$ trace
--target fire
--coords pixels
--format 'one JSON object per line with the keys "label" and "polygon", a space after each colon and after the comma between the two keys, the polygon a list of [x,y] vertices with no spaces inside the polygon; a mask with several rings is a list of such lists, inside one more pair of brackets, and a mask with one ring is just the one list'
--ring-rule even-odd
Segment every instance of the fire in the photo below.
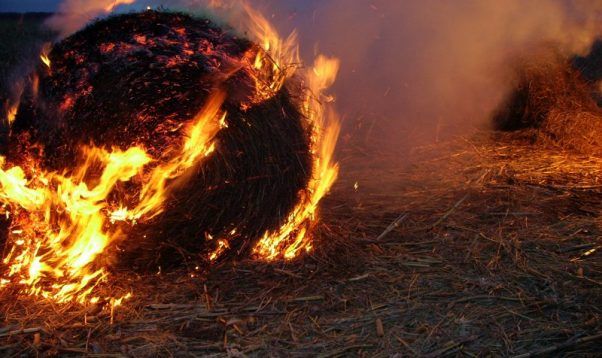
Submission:
{"label": "fire", "polygon": [[[58,302],[75,301],[83,303],[98,301],[98,297],[91,295],[93,288],[107,277],[106,269],[97,265],[96,260],[112,242],[123,238],[122,232],[109,223],[121,220],[134,220],[153,217],[161,211],[165,195],[183,172],[213,150],[212,140],[219,128],[219,122],[226,114],[219,111],[226,95],[219,91],[212,96],[187,129],[188,138],[181,146],[180,153],[173,160],[145,171],[154,160],[140,147],[132,147],[124,151],[117,149],[108,150],[95,147],[83,148],[83,161],[73,172],[65,174],[49,173],[37,167],[24,169],[18,166],[7,168],[3,157],[0,161],[0,199],[9,208],[6,213],[13,216],[9,241],[13,244],[3,262],[10,267],[3,279],[26,287],[26,293],[54,299]],[[136,176],[142,177],[144,184],[140,193],[138,205],[130,211],[121,206],[117,209],[111,210],[116,204],[107,201],[109,194],[116,190],[119,183],[132,180]],[[102,172],[94,181],[93,167],[102,166]],[[26,171],[33,174],[28,177]]]}
{"label": "fire", "polygon": [[18,110],[18,108],[20,103],[18,100],[17,102],[8,106],[6,119],[9,125],[12,124],[16,117]]}
{"label": "fire", "polygon": [[308,82],[308,88],[302,109],[312,126],[312,150],[313,158],[312,177],[305,194],[289,216],[285,224],[277,232],[266,232],[255,247],[253,252],[268,260],[273,260],[280,257],[291,259],[297,256],[304,248],[307,252],[311,250],[311,238],[308,234],[316,218],[318,203],[329,190],[336,180],[338,173],[338,165],[333,162],[333,155],[340,129],[338,117],[333,110],[326,110],[321,101],[329,98],[324,98],[323,91],[330,87],[334,81],[339,67],[339,62],[335,59],[330,59],[323,56],[317,56],[314,65],[305,76]]}
{"label": "fire", "polygon": [[23,83],[19,82],[14,85],[14,97],[17,99],[13,101],[7,100],[5,104],[6,118],[6,123],[10,126],[16,118],[19,108],[21,95],[23,94],[24,88]]}
{"label": "fire", "polygon": [[[339,67],[339,60],[319,55],[311,68],[303,72],[300,77],[305,81],[306,92],[301,109],[312,129],[311,142],[311,149],[313,157],[312,178],[306,190],[301,196],[298,204],[289,215],[285,223],[276,232],[266,232],[252,250],[256,255],[267,260],[273,260],[279,258],[292,259],[304,250],[309,252],[312,248],[310,233],[317,214],[318,203],[334,183],[338,174],[338,165],[333,162],[333,155],[340,129],[338,116],[334,110],[325,106],[331,99],[323,93],[334,83]],[[241,5],[245,14],[242,25],[251,38],[261,45],[263,51],[258,51],[253,61],[253,66],[259,73],[256,80],[264,98],[268,98],[278,91],[295,73],[301,63],[296,32],[293,32],[284,40],[262,14],[250,7],[246,2]]]}
{"label": "fire", "polygon": [[[211,96],[185,129],[183,139],[171,160],[159,164],[139,145],[126,150],[90,146],[81,148],[81,161],[74,169],[61,173],[45,171],[33,160],[22,167],[7,165],[5,158],[0,157],[0,202],[4,204],[4,215],[12,218],[6,253],[3,262],[7,269],[0,279],[0,286],[18,285],[23,293],[52,299],[58,302],[76,301],[82,303],[110,302],[112,310],[133,294],[128,294],[119,298],[98,296],[95,289],[109,274],[103,260],[110,245],[126,238],[122,227],[151,219],[161,213],[168,194],[185,179],[185,172],[215,151],[214,139],[220,130],[227,127],[227,113],[221,109],[227,94],[218,88]],[[307,188],[299,194],[299,201],[280,228],[263,234],[253,250],[254,255],[266,260],[291,259],[312,248],[311,233],[317,218],[318,203],[327,193],[337,178],[338,166],[332,159],[340,128],[337,114],[328,106],[332,99],[324,93],[334,82],[339,66],[337,59],[318,56],[312,67],[301,70],[298,47],[295,32],[283,40],[268,21],[245,3],[243,8],[247,16],[243,28],[262,48],[252,50],[245,59],[254,68],[259,100],[271,97],[297,74],[306,90],[299,107],[311,130],[312,176]],[[206,258],[213,263],[231,247],[227,237],[217,237],[216,248]],[[123,182],[134,182],[141,187],[137,195],[123,191]],[[39,57],[50,70],[51,62],[45,49]],[[131,0],[113,2],[104,10],[109,11],[117,4]],[[16,113],[9,112],[8,121],[12,122]],[[228,235],[232,238],[237,234],[234,228]]]}
{"label": "fire", "polygon": [[51,62],[47,55],[45,54],[41,54],[40,57],[41,60],[50,70],[51,66]]}
{"label": "fire", "polygon": [[215,148],[212,140],[220,129],[226,118],[226,112],[219,114],[221,106],[225,99],[224,91],[219,91],[210,97],[204,108],[199,112],[185,132],[186,140],[179,155],[169,162],[154,169],[148,181],[141,191],[139,204],[134,208],[130,210],[121,209],[126,218],[133,221],[139,220],[144,214],[146,219],[152,218],[159,214],[166,196],[171,186],[178,185],[173,180],[183,174],[185,170],[193,166],[200,158],[208,156]]}

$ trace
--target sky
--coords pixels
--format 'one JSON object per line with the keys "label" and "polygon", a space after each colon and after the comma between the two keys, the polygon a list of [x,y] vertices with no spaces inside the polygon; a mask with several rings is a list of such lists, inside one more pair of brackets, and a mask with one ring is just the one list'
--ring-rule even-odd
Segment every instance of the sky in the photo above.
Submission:
{"label": "sky", "polygon": [[55,11],[58,6],[60,0],[0,0],[0,12],[50,12]]}
{"label": "sky", "polygon": [[[63,0],[0,0],[0,12],[52,12],[57,10],[59,3]],[[297,5],[297,6],[310,3],[315,2],[315,0],[303,0],[301,1],[291,1]],[[165,3],[169,3],[169,1],[164,1],[148,0],[149,5],[157,5]]]}

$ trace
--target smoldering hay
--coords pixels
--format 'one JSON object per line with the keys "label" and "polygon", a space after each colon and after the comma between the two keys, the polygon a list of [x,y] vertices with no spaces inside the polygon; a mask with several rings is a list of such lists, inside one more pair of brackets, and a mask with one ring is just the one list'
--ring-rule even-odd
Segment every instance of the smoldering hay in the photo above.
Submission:
{"label": "smoldering hay", "polygon": [[186,263],[205,268],[218,259],[249,254],[265,259],[292,258],[312,248],[310,237],[319,200],[328,190],[338,174],[332,156],[339,125],[321,93],[334,81],[338,61],[320,56],[304,73],[297,70],[294,55],[283,58],[282,44],[259,14],[247,9],[260,25],[265,40],[259,45],[207,20],[176,12],[150,11],[113,16],[95,22],[63,40],[47,47],[24,95],[11,128],[0,178],[2,199],[12,219],[7,244],[9,272],[3,279],[3,284],[26,283],[28,293],[84,302],[94,296],[94,286],[103,280],[112,266],[148,269]]}
{"label": "smoldering hay", "polygon": [[597,40],[593,45],[590,53],[584,56],[576,56],[556,45],[549,43],[534,47],[528,53],[516,58],[512,64],[513,88],[492,118],[497,130],[519,132],[522,136],[535,143],[554,146],[579,153],[591,155],[602,155],[602,109],[599,102],[600,98],[599,82],[602,78],[600,74],[602,67],[602,55],[600,44]]}

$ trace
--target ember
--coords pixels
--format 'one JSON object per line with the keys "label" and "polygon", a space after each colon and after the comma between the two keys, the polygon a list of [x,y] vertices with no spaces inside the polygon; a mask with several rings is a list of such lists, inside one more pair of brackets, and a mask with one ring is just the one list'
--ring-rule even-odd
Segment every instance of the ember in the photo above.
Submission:
{"label": "ember", "polygon": [[9,253],[3,262],[10,268],[3,282],[24,285],[27,293],[66,300],[99,300],[93,295],[94,287],[108,275],[111,262],[144,269],[184,263],[208,265],[222,257],[251,253],[264,259],[291,258],[311,249],[309,235],[319,202],[336,179],[337,167],[330,162],[339,130],[334,112],[325,110],[320,94],[333,83],[339,62],[319,56],[313,67],[302,73],[288,63],[298,63],[295,44],[282,42],[261,15],[246,9],[257,25],[255,34],[262,46],[235,36],[205,20],[178,13],[152,11],[116,16],[95,23],[42,52],[34,83],[24,95],[11,130],[7,158],[0,173],[1,195],[11,219],[8,243]]}

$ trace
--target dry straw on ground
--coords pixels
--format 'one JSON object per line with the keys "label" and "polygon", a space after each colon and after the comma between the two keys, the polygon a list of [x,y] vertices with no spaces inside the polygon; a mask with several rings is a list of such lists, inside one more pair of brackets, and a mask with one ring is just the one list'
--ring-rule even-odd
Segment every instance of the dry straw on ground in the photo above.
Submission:
{"label": "dry straw on ground", "polygon": [[112,312],[94,307],[66,306],[29,298],[18,298],[3,290],[1,310],[5,324],[0,349],[5,355],[38,354],[151,357],[160,356],[389,356],[396,353],[408,356],[485,356],[596,355],[602,341],[602,230],[599,217],[602,207],[602,159],[525,145],[511,136],[492,137],[488,132],[477,135],[418,149],[403,156],[363,152],[349,147],[341,152],[343,174],[324,206],[314,254],[298,262],[266,264],[250,260],[223,264],[208,274],[192,271],[139,277],[125,272],[116,275],[108,290],[123,290],[133,286],[134,298]]}

